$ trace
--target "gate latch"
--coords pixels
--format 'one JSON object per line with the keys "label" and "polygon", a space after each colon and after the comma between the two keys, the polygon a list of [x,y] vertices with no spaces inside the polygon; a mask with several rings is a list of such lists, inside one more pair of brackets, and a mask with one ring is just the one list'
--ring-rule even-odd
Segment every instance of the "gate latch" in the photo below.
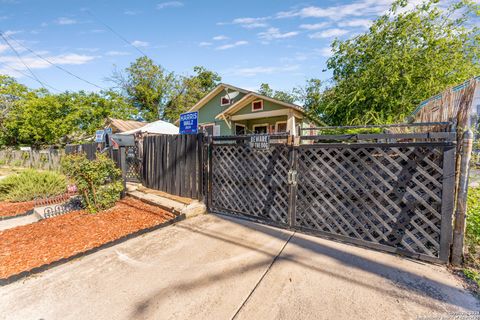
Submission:
{"label": "gate latch", "polygon": [[287,177],[288,184],[295,185],[297,184],[297,171],[295,170],[289,170],[288,173],[288,179]]}

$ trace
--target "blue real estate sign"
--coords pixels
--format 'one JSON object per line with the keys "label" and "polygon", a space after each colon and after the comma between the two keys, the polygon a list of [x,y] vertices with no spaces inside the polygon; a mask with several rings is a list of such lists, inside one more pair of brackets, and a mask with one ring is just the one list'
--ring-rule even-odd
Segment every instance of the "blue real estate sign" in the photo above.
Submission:
{"label": "blue real estate sign", "polygon": [[198,112],[188,112],[190,113],[185,113],[180,115],[180,134],[196,134],[198,131]]}

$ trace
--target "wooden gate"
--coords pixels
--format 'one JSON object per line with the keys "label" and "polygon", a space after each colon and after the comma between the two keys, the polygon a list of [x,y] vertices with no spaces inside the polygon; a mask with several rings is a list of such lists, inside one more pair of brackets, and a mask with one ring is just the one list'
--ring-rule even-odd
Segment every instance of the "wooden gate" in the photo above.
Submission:
{"label": "wooden gate", "polygon": [[[213,212],[238,216],[277,226],[330,237],[382,250],[399,253],[428,261],[448,262],[451,239],[451,221],[453,210],[455,145],[451,133],[437,133],[432,140],[414,138],[406,140],[408,135],[402,135],[402,143],[319,143],[295,145],[273,142],[267,150],[256,150],[244,142],[249,137],[214,137],[210,147],[209,208]],[[385,135],[381,137],[377,134],[375,138],[392,139],[396,135]]]}

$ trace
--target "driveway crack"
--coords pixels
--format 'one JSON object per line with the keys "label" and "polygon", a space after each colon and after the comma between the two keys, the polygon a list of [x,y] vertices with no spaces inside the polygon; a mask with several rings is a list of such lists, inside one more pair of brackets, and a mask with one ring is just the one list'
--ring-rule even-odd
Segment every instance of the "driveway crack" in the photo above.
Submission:
{"label": "driveway crack", "polygon": [[263,274],[255,285],[250,292],[239,308],[237,310],[231,319],[235,319],[246,304],[247,302],[253,294],[265,277],[272,267],[284,250],[286,246],[290,241],[293,236],[295,235],[296,231],[294,231],[289,237],[283,245],[281,249],[274,258],[269,265]]}

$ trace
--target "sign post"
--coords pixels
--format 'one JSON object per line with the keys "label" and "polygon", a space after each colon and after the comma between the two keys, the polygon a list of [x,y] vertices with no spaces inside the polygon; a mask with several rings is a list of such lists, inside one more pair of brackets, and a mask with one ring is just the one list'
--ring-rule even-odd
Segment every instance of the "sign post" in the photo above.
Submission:
{"label": "sign post", "polygon": [[185,113],[180,115],[180,128],[179,133],[182,134],[197,134],[198,130],[198,112],[188,112],[190,113]]}

